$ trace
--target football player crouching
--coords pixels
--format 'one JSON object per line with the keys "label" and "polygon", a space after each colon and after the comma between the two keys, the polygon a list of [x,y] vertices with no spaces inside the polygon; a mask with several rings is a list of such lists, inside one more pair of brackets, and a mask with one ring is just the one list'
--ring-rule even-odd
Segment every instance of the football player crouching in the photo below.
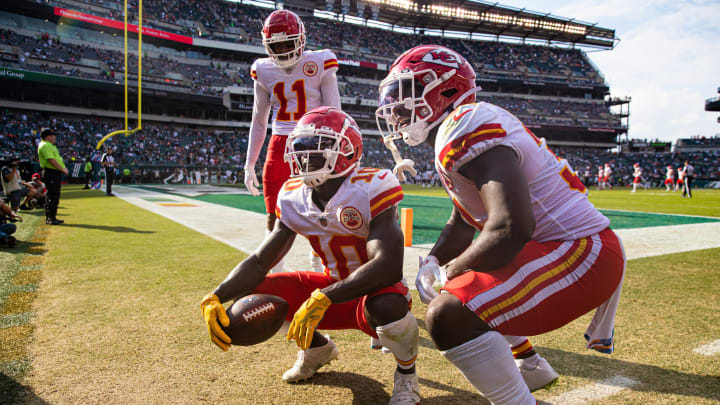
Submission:
{"label": "football player crouching", "polygon": [[[362,140],[359,128],[350,116],[335,107],[319,107],[308,112],[299,121],[287,140],[285,158],[291,164],[291,177],[280,190],[276,210],[278,220],[273,230],[254,253],[235,267],[221,284],[203,299],[201,306],[212,341],[222,349],[228,350],[231,340],[218,326],[217,310],[222,310],[222,303],[253,293],[270,294],[282,297],[290,304],[286,321],[291,322],[287,335],[288,340],[295,340],[300,350],[296,363],[282,377],[287,383],[311,378],[319,368],[338,357],[338,348],[328,335],[322,335],[317,331],[328,329],[356,329],[380,340],[381,344],[392,352],[397,361],[391,404],[418,404],[420,399],[415,363],[418,350],[418,329],[416,320],[409,310],[410,303],[407,286],[402,276],[403,258],[403,238],[397,217],[397,205],[403,197],[402,189],[396,176],[388,170],[360,167]],[[324,273],[306,271],[266,274],[287,253],[298,233],[307,239],[324,264]]]}
{"label": "football player crouching", "polygon": [[30,184],[34,190],[33,196],[29,200],[27,206],[32,209],[43,208],[45,204],[45,202],[47,195],[47,188],[42,181],[39,173],[33,173]]}
{"label": "football player crouching", "polygon": [[[543,139],[536,136],[510,112],[487,102],[476,102],[476,75],[471,64],[459,53],[438,45],[422,45],[406,51],[393,63],[387,76],[380,84],[379,107],[376,112],[379,128],[388,141],[401,139],[411,147],[423,143],[435,148],[435,168],[453,205],[452,214],[426,259],[421,261],[416,282],[421,298],[430,298],[425,319],[428,332],[441,353],[463,373],[467,380],[493,404],[528,405],[537,403],[530,391],[553,381],[558,375],[538,354],[519,358],[509,348],[525,336],[542,334],[556,329],[595,309],[595,314],[584,336],[589,348],[605,353],[613,352],[614,323],[625,269],[625,257],[620,239],[609,227],[610,221],[588,201],[587,190],[567,161],[556,157]],[[446,281],[439,295],[429,288],[445,264]],[[530,374],[546,378],[529,381]],[[612,171],[609,165],[603,176],[609,176]]]}

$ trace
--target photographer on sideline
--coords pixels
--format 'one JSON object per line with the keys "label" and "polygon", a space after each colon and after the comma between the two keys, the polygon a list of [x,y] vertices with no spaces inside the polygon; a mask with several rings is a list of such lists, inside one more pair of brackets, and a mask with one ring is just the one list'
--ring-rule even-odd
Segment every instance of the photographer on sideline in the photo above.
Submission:
{"label": "photographer on sideline", "polygon": [[[13,222],[19,221],[22,222],[22,218],[15,213],[4,201],[0,200],[0,247],[6,247],[11,248],[16,245],[16,239],[11,235],[16,232],[17,227]],[[7,222],[9,219],[10,223]]]}
{"label": "photographer on sideline", "polygon": [[21,178],[18,166],[20,162],[20,158],[11,158],[3,168],[2,166],[0,178],[2,185],[3,193],[9,198],[11,209],[16,212],[19,210],[21,201],[23,196],[22,193]]}

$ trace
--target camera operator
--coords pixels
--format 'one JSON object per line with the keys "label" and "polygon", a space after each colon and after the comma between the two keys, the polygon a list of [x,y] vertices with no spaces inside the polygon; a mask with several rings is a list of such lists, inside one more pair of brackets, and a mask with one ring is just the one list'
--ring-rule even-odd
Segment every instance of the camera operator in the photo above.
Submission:
{"label": "camera operator", "polygon": [[42,140],[38,146],[38,155],[41,166],[43,170],[43,181],[47,187],[46,210],[46,224],[53,225],[61,224],[65,221],[56,218],[60,195],[62,176],[63,174],[67,175],[69,172],[64,163],[55,144],[57,134],[53,129],[46,128],[41,131]]}
{"label": "camera operator", "polygon": [[19,221],[22,222],[22,218],[15,213],[4,201],[0,200],[0,247],[6,247],[13,248],[16,244],[16,239],[11,235],[16,232],[17,227],[13,222]]}
{"label": "camera operator", "polygon": [[21,176],[18,167],[20,162],[20,158],[12,158],[7,161],[7,165],[2,166],[0,178],[2,185],[3,193],[10,199],[10,206],[13,211],[17,212],[20,207],[20,203],[22,199],[22,195]]}
{"label": "camera operator", "polygon": [[32,179],[29,184],[33,189],[34,193],[29,199],[27,204],[29,209],[41,208],[45,206],[47,195],[47,188],[45,184],[41,181],[41,177],[39,173],[35,173],[32,175]]}

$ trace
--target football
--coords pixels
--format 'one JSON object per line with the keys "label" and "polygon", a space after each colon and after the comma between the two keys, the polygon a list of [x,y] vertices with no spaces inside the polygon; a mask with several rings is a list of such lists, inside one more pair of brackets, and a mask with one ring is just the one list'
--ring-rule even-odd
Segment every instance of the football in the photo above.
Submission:
{"label": "football", "polygon": [[288,311],[288,303],[282,298],[274,295],[264,294],[251,294],[235,301],[226,311],[230,321],[229,327],[223,327],[223,329],[231,339],[232,345],[248,346],[260,343],[272,337],[282,326]]}

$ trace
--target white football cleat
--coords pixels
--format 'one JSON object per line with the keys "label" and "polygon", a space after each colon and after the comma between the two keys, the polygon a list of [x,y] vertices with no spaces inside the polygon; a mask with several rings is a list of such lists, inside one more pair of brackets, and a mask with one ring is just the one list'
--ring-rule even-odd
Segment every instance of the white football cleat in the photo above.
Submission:
{"label": "white football cleat", "polygon": [[335,344],[328,335],[324,335],[328,339],[328,343],[322,346],[299,351],[296,362],[292,368],[286,371],[283,375],[283,380],[289,383],[305,380],[311,377],[323,366],[338,358],[339,352]]}
{"label": "white football cleat", "polygon": [[418,380],[417,373],[407,374],[401,374],[396,368],[394,375],[394,387],[392,396],[389,402],[389,405],[419,405],[420,403],[419,385]]}
{"label": "white football cleat", "polygon": [[532,367],[528,367],[523,360],[516,360],[516,363],[526,384],[531,392],[554,385],[559,380],[559,375],[544,358],[540,357],[539,361]]}

